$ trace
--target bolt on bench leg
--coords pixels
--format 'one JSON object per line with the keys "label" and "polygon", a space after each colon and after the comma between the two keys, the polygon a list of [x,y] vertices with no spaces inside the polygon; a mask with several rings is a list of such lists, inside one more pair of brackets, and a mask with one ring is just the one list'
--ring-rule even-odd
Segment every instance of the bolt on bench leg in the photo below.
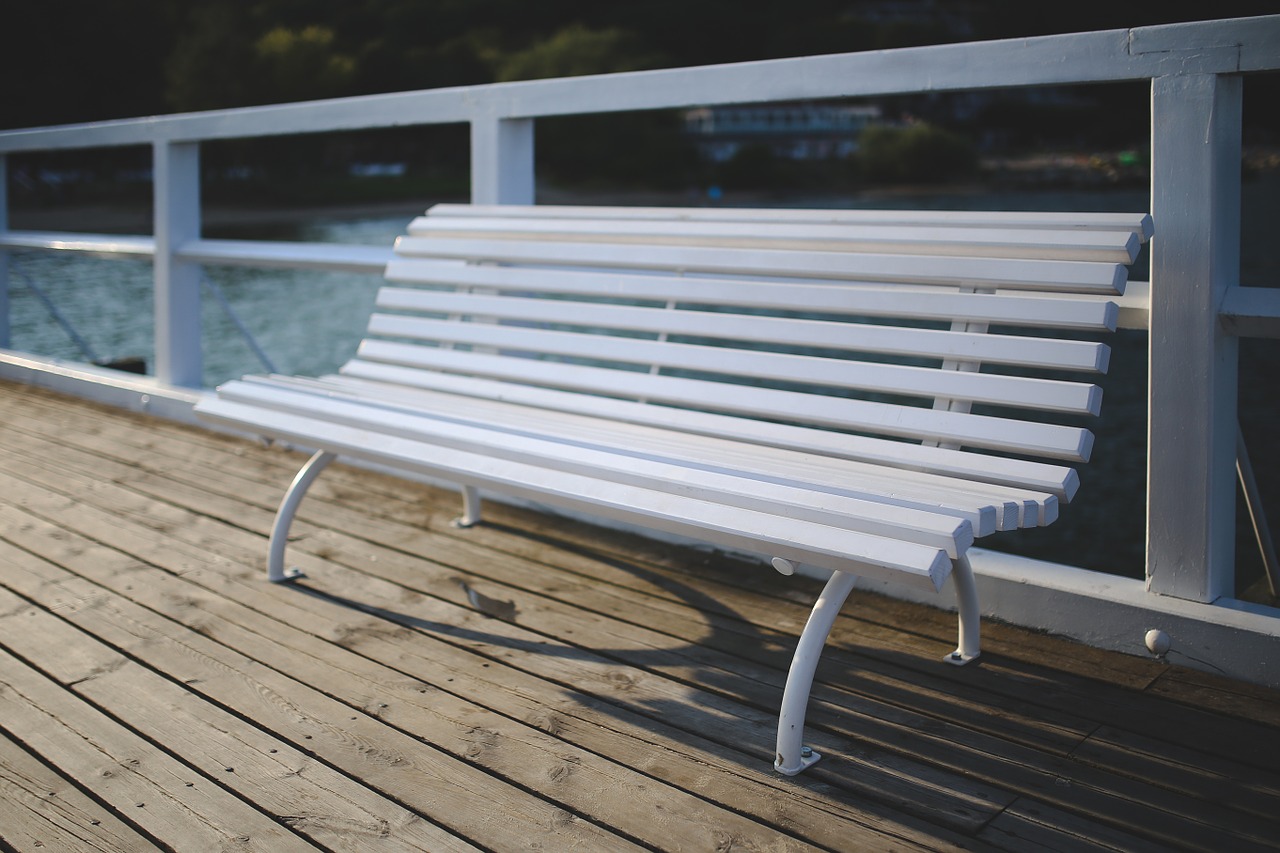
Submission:
{"label": "bolt on bench leg", "polygon": [[268,580],[277,583],[302,577],[303,573],[297,567],[285,571],[284,560],[288,534],[293,518],[306,491],[315,479],[336,456],[328,451],[319,451],[302,467],[287,490],[276,515],[270,539],[268,562]]}

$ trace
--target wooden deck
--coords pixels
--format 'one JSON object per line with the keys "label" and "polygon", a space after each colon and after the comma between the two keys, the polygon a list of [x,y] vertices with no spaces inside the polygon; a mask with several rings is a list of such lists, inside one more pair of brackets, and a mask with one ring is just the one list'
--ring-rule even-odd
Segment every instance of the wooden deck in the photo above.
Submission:
{"label": "wooden deck", "polygon": [[656,850],[1275,849],[1280,839],[1280,705],[1274,692],[987,622],[982,664],[955,670],[939,660],[954,645],[954,617],[932,609],[856,594],[837,624],[815,690],[812,742],[830,756],[802,777],[786,779],[770,771],[773,728],[787,662],[818,585],[726,560],[524,511],[491,508],[491,523],[466,531],[452,529],[456,495],[337,465],[324,474],[302,506],[291,554],[309,577],[293,586],[263,581],[267,529],[300,455],[0,383],[0,848],[23,850]]}

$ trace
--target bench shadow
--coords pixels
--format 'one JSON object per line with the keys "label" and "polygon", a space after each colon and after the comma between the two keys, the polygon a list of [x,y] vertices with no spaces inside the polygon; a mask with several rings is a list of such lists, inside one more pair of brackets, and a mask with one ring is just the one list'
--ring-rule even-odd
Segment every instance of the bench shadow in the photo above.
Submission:
{"label": "bench shadow", "polygon": [[[680,729],[707,733],[715,740],[742,746],[743,725],[764,748],[751,752],[772,762],[773,729],[794,642],[766,662],[734,656],[728,649],[747,647],[760,649],[778,645],[777,637],[767,637],[749,619],[708,594],[667,575],[593,553],[592,559],[608,560],[611,566],[678,599],[703,617],[701,637],[691,640],[659,632],[667,642],[656,648],[578,644],[541,626],[527,624],[513,603],[483,594],[460,577],[452,579],[463,590],[470,606],[443,598],[482,617],[464,624],[416,616],[410,608],[397,609],[333,593],[303,578],[289,584],[297,591],[401,627],[419,631],[491,661],[518,668],[544,680],[556,681],[555,677],[539,674],[536,666],[522,665],[518,657],[525,654],[593,664],[592,672],[600,674],[571,684],[560,683],[573,699],[606,711],[633,711],[655,721],[680,720]],[[645,672],[688,687],[688,700],[642,696],[627,686],[642,678]],[[606,616],[647,628],[635,614],[611,613]],[[410,586],[415,593],[441,599],[439,591],[423,586]],[[484,579],[473,575],[471,583],[489,588]]]}
{"label": "bench shadow", "polygon": [[[1084,813],[1095,807],[1094,797],[1111,804],[1133,796],[1127,776],[1080,765],[1091,785],[1071,785],[1079,766],[1067,759],[1101,714],[1111,725],[1140,727],[1170,712],[1167,700],[1039,661],[991,653],[963,669],[943,664],[950,643],[918,635],[895,648],[893,636],[874,639],[862,648],[856,630],[826,644],[809,704],[806,738],[825,758],[799,777],[780,777],[771,769],[782,683],[795,645],[795,635],[778,633],[704,588],[708,582],[734,582],[695,570],[687,583],[676,571],[658,570],[547,534],[509,526],[506,532],[604,564],[690,608],[702,630],[686,626],[659,649],[603,643],[577,645],[549,623],[528,625],[519,610],[472,587],[503,588],[455,565],[467,604],[453,591],[449,601],[474,613],[455,622],[416,616],[412,607],[383,606],[334,594],[302,581],[296,590],[449,644],[497,665],[482,677],[500,690],[505,666],[547,683],[541,703],[521,721],[575,746],[667,779],[667,771],[684,763],[668,780],[679,786],[690,762],[705,764],[726,779],[894,823],[973,836],[1015,796],[1000,777],[1011,760],[1032,770],[1051,765],[1065,782],[1054,786],[1050,800],[1058,808]],[[1124,757],[1125,767],[1149,779],[1169,771],[1161,756],[1132,753]],[[537,657],[584,663],[581,680],[537,663]],[[746,591],[769,595],[784,589],[775,579],[747,578]],[[1229,744],[1232,734],[1219,728],[1202,729],[1197,738]],[[646,628],[643,610],[603,615]],[[1248,779],[1215,782],[1244,798],[1250,794]],[[424,680],[483,707],[485,696]],[[797,604],[796,588],[815,598],[820,585],[790,586],[784,594]],[[1184,723],[1206,724],[1205,715],[1186,710],[1173,712]],[[415,594],[439,598],[439,589],[408,583]],[[590,572],[574,569],[575,575],[590,582]]]}
{"label": "bench shadow", "polygon": [[[884,724],[875,722],[871,739],[858,734],[867,724],[868,706],[892,700],[873,695],[882,685],[859,676],[859,663],[846,648],[820,666],[805,740],[825,755],[824,760],[799,777],[782,777],[773,771],[774,746],[783,687],[796,637],[763,631],[747,615],[674,576],[576,546],[574,552],[604,562],[694,609],[702,618],[703,632],[695,639],[661,634],[671,642],[660,648],[582,646],[524,624],[513,607],[510,618],[496,618],[469,596],[472,610],[487,618],[477,624],[455,624],[331,593],[301,580],[293,585],[298,591],[398,626],[417,631],[493,662],[555,685],[556,698],[524,721],[556,736],[566,715],[642,742],[645,748],[715,764],[738,776],[749,776],[775,786],[809,788],[831,798],[890,815],[907,812],[926,819],[937,815],[940,800],[946,803],[948,822],[975,819],[980,810],[971,799],[939,793],[937,770],[892,752]],[[584,663],[583,678],[569,681],[520,660],[524,654]],[[644,626],[635,613],[607,615]],[[463,695],[464,699],[484,705],[483,696]],[[414,592],[435,597],[430,589],[413,587]],[[863,699],[853,689],[873,691]],[[455,693],[451,685],[431,685]],[[544,538],[525,530],[519,535]]]}

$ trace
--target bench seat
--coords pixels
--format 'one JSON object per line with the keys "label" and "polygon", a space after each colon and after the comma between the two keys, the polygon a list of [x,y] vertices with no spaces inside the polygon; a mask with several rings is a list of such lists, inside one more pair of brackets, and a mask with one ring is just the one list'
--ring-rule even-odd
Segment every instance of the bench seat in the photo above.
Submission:
{"label": "bench seat", "polygon": [[462,526],[481,522],[481,494],[504,495],[763,555],[785,574],[804,563],[833,573],[799,642],[783,698],[776,769],[795,774],[817,759],[800,745],[808,692],[825,637],[856,576],[938,591],[954,576],[960,613],[959,646],[947,659],[960,664],[979,656],[977,595],[966,553],[979,536],[1051,523],[1080,487],[1074,464],[1088,460],[1093,438],[1082,422],[1099,412],[1102,394],[1091,378],[1107,370],[1110,349],[1097,336],[1116,327],[1116,297],[1152,225],[1146,215],[960,213],[439,205],[413,222],[398,243],[360,351],[335,376],[250,376],[226,384],[196,409],[203,419],[318,450],[285,494],[271,539],[268,578],[286,581],[284,554],[289,524],[310,482],[337,455],[457,483],[463,492]]}

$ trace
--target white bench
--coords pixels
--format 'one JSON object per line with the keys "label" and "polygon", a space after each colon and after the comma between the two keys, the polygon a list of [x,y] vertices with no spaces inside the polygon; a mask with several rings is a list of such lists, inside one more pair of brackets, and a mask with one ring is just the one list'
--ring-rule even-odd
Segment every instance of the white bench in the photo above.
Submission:
{"label": "white bench", "polygon": [[1072,464],[1087,460],[1093,438],[1079,417],[1098,414],[1102,392],[1091,380],[1107,368],[1109,348],[1093,339],[1116,326],[1116,298],[1151,223],[1144,214],[964,213],[439,205],[413,222],[398,244],[359,353],[333,377],[252,376],[226,384],[196,411],[212,421],[318,449],[288,489],[275,522],[268,559],[270,580],[283,581],[286,534],[304,490],[335,455],[375,462],[461,484],[464,526],[479,522],[481,489],[766,555],[785,574],[803,563],[834,571],[800,639],[782,701],[775,768],[792,775],[818,759],[801,741],[809,689],[829,629],[858,575],[938,590],[954,575],[959,609],[959,646],[946,660],[963,664],[979,655],[979,608],[967,548],[991,532],[1049,524],[1078,487]]}

